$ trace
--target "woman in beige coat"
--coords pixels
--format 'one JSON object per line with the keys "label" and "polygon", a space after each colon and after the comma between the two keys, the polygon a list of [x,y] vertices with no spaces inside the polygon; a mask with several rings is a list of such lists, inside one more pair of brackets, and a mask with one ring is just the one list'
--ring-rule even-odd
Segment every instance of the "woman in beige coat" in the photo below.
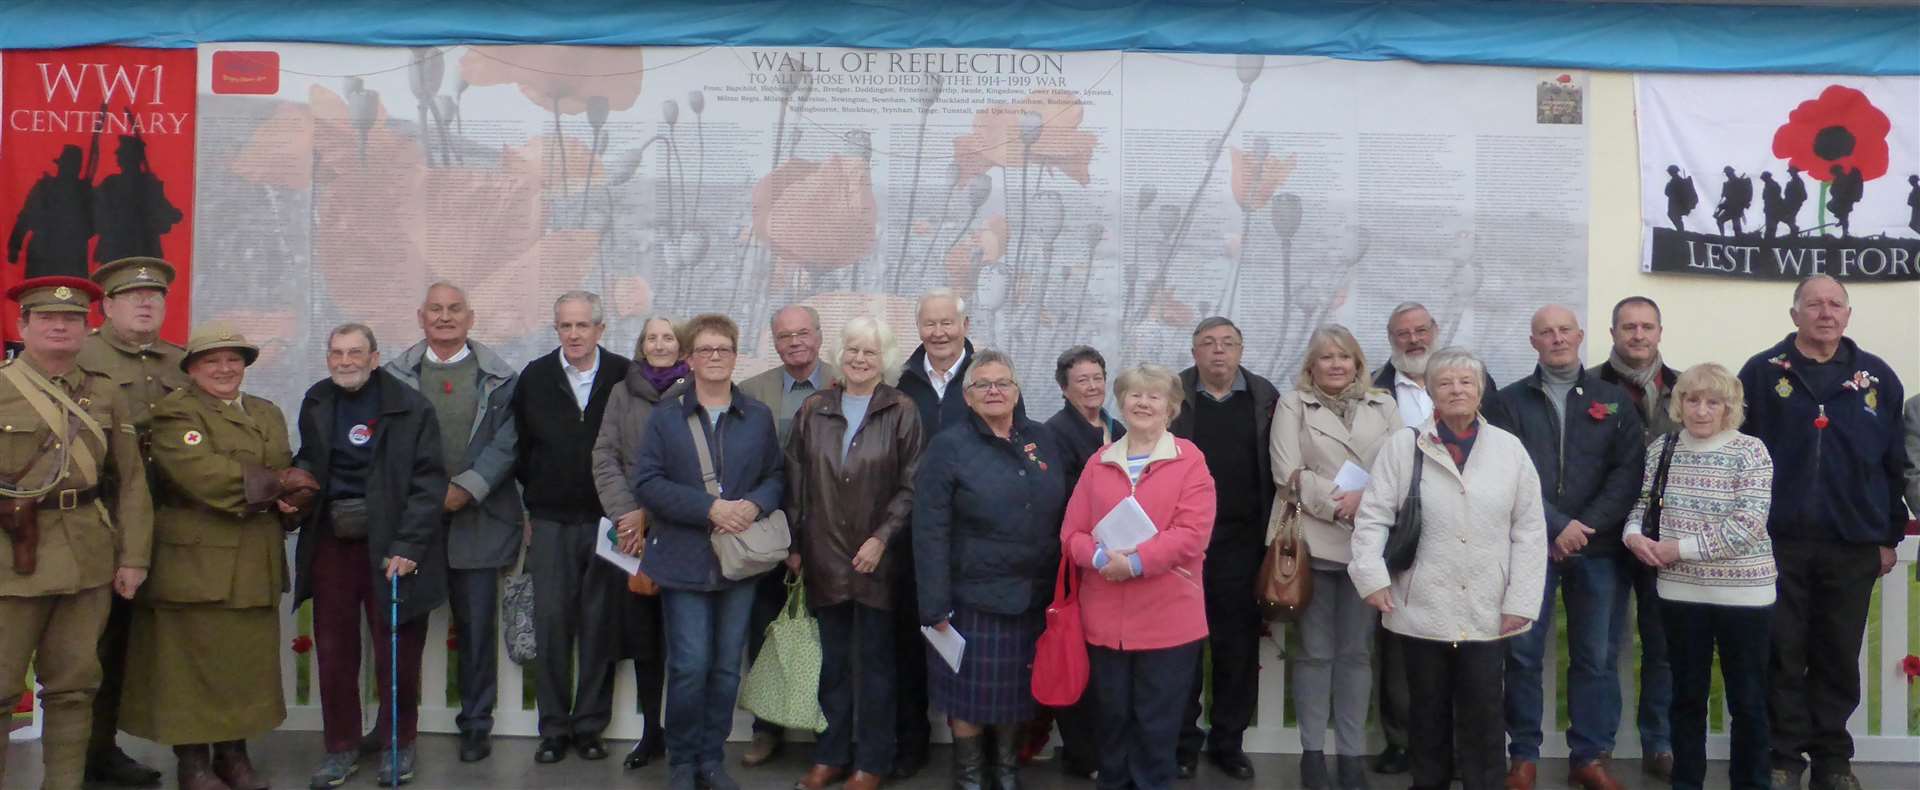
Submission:
{"label": "woman in beige coat", "polygon": [[1362,757],[1366,749],[1366,723],[1371,691],[1370,651],[1377,614],[1362,601],[1347,579],[1353,518],[1363,497],[1363,482],[1344,488],[1334,483],[1344,465],[1369,469],[1383,441],[1404,426],[1392,395],[1371,386],[1363,353],[1355,337],[1345,327],[1331,323],[1313,331],[1295,390],[1284,395],[1277,405],[1269,440],[1273,472],[1280,499],[1298,500],[1314,577],[1314,593],[1298,624],[1304,654],[1292,662],[1291,689],[1299,721],[1302,749],[1301,786],[1309,790],[1325,790],[1336,785],[1329,779],[1324,758],[1326,731],[1331,717],[1339,749],[1337,786],[1343,790],[1364,790],[1367,785]]}
{"label": "woman in beige coat", "polygon": [[[1502,689],[1506,638],[1527,631],[1544,592],[1547,556],[1545,526],[1539,478],[1520,439],[1480,418],[1484,365],[1463,349],[1447,348],[1431,354],[1426,381],[1434,402],[1434,416],[1415,431],[1396,431],[1380,449],[1355,520],[1349,575],[1368,604],[1383,613],[1382,623],[1404,650],[1410,694],[1409,751],[1414,788],[1448,788],[1453,778],[1456,751],[1462,763],[1458,773],[1466,790],[1498,790],[1505,782],[1505,724]],[[1421,524],[1410,566],[1390,571],[1382,554],[1411,487],[1415,468],[1420,469]]]}
{"label": "woman in beige coat", "polygon": [[[592,453],[592,466],[598,497],[608,519],[615,522],[616,540],[622,552],[637,556],[644,544],[645,518],[635,499],[629,474],[654,405],[664,398],[676,397],[688,386],[686,352],[690,346],[680,326],[669,318],[654,315],[644,322],[627,376],[611,394]],[[665,641],[658,596],[625,595],[615,608],[620,633],[618,657],[633,659],[644,724],[643,737],[622,762],[629,769],[643,767],[665,751],[662,716],[665,669]]]}

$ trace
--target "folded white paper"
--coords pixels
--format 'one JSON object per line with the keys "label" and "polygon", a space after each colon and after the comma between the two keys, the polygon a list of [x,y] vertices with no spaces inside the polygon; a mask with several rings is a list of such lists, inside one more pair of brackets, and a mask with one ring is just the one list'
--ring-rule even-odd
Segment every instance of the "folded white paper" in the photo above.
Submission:
{"label": "folded white paper", "polygon": [[1093,532],[1094,538],[1110,552],[1118,550],[1131,550],[1157,534],[1157,528],[1135,499],[1130,495],[1118,504],[1094,526]]}
{"label": "folded white paper", "polygon": [[1363,491],[1370,481],[1370,474],[1364,469],[1350,461],[1346,461],[1336,475],[1334,481],[1334,488],[1340,492],[1346,492]]}
{"label": "folded white paper", "polygon": [[958,673],[966,645],[966,639],[949,622],[947,630],[942,631],[929,626],[921,626],[921,632],[928,642],[954,672]]}
{"label": "folded white paper", "polygon": [[612,538],[613,522],[603,517],[599,522],[596,543],[596,556],[620,568],[629,575],[639,572],[641,563],[640,558],[621,553]]}

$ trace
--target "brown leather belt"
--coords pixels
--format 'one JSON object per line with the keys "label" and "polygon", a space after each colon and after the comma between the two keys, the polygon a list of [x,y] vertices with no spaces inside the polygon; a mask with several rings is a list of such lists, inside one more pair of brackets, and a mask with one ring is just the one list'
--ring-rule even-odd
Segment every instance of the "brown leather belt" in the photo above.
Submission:
{"label": "brown leather belt", "polygon": [[98,487],[87,489],[68,489],[51,492],[42,497],[37,501],[40,508],[52,510],[73,510],[93,503],[99,496]]}

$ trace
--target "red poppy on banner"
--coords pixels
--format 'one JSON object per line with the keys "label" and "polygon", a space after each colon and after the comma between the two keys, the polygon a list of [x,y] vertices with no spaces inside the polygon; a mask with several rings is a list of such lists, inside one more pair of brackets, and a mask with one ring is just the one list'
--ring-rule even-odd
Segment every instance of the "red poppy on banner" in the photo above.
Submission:
{"label": "red poppy on banner", "polygon": [[[86,276],[103,263],[129,256],[152,256],[167,259],[178,271],[162,333],[171,340],[184,341],[188,331],[194,175],[196,53],[191,49],[88,48],[53,50],[16,50],[0,53],[0,227],[6,235],[5,265],[0,268],[0,289],[27,277],[46,275]],[[8,340],[16,337],[16,306],[8,304],[0,314]]]}
{"label": "red poppy on banner", "polygon": [[1862,91],[1841,85],[1830,85],[1815,99],[1802,102],[1789,114],[1788,119],[1775,133],[1772,146],[1774,156],[1785,159],[1814,179],[1828,182],[1836,165],[1846,172],[1859,168],[1861,181],[1870,181],[1885,175],[1889,165],[1889,147],[1886,139],[1891,127],[1888,116],[1872,104]]}

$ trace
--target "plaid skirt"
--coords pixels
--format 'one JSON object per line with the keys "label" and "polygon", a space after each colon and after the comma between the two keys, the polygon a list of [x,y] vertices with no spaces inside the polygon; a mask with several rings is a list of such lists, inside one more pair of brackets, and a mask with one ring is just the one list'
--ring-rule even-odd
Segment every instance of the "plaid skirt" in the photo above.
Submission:
{"label": "plaid skirt", "polygon": [[959,608],[948,623],[967,640],[959,671],[953,671],[934,649],[927,649],[929,695],[934,706],[953,718],[975,724],[1010,724],[1032,720],[1038,709],[1030,689],[1037,638],[1045,627],[1044,612],[1019,615],[1000,615]]}

